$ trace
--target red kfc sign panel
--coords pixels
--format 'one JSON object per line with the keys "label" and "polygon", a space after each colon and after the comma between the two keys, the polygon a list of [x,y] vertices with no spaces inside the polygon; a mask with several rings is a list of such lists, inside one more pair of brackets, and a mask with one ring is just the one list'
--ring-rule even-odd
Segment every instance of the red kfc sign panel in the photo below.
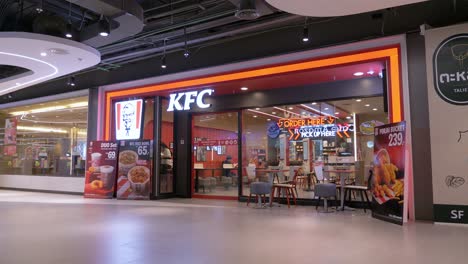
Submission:
{"label": "red kfc sign panel", "polygon": [[143,110],[143,99],[138,99],[134,100],[119,102],[115,103],[115,123],[116,139],[119,140],[140,139],[141,134],[142,114]]}

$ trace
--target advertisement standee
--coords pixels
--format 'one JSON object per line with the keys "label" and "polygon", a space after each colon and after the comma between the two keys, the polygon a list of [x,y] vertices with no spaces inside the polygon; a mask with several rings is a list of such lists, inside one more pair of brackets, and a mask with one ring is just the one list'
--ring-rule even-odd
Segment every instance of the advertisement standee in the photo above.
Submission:
{"label": "advertisement standee", "polygon": [[115,190],[115,180],[118,151],[118,146],[117,142],[111,141],[91,141],[88,146],[86,166],[85,185],[84,196],[87,198],[112,198]]}
{"label": "advertisement standee", "polygon": [[372,200],[373,217],[386,221],[398,224],[403,224],[405,215],[405,172],[406,122],[401,122],[379,126],[374,129],[375,140],[374,147],[374,172],[372,180],[372,192],[373,202]]}
{"label": "advertisement standee", "polygon": [[151,178],[152,172],[151,168],[152,160],[152,140],[136,140],[132,141],[121,141],[119,147],[118,168],[117,191],[117,199],[140,200],[149,199],[151,190]]}

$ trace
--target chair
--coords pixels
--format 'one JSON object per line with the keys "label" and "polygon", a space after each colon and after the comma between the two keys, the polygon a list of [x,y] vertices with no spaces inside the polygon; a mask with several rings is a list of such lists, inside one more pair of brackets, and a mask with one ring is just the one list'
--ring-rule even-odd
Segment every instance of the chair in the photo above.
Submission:
{"label": "chair", "polygon": [[[349,201],[350,199],[351,193],[359,192],[361,199],[362,203],[367,203],[368,208],[372,210],[371,204],[368,196],[367,193],[371,188],[372,181],[373,175],[373,171],[369,169],[369,174],[367,186],[361,185],[346,185],[345,188],[345,199],[347,196]],[[366,212],[366,208],[364,206],[364,212]],[[353,197],[356,197],[355,193]],[[365,197],[365,202],[364,200]]]}
{"label": "chair", "polygon": [[211,192],[216,186],[216,178],[212,177],[200,177],[199,180],[199,186],[203,188],[203,192],[205,193],[205,188],[209,188],[207,189]]}
{"label": "chair", "polygon": [[294,204],[297,205],[296,200],[296,195],[293,193],[296,192],[297,194],[296,185],[296,179],[297,175],[293,176],[293,180],[285,183],[281,183],[273,184],[270,202],[270,206],[271,206],[274,198],[274,196],[276,190],[278,194],[278,198],[280,198],[282,191],[285,193],[286,198],[288,206],[289,209],[290,207],[290,197],[293,198]]}
{"label": "chair", "polygon": [[336,204],[337,199],[336,188],[336,184],[330,183],[320,183],[322,184],[317,184],[315,187],[314,195],[319,197],[318,198],[318,202],[316,206],[317,211],[320,203],[321,198],[325,199],[324,200],[324,204],[325,212],[328,212],[328,199],[332,197],[334,198]]}
{"label": "chair", "polygon": [[[250,185],[250,191],[249,198],[247,202],[247,206],[249,206],[252,196],[252,195],[256,195],[257,202],[262,201],[262,205],[263,207],[266,203],[266,196],[267,194],[271,194],[272,190],[273,183],[273,178],[271,175],[266,181],[262,182],[263,181],[256,182],[252,182]],[[270,197],[271,201],[272,197]]]}

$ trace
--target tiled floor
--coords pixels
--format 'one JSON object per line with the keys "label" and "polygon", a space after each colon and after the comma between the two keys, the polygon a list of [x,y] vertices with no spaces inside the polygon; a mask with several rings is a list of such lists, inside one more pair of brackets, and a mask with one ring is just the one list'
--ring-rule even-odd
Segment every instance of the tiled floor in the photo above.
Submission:
{"label": "tiled floor", "polygon": [[111,264],[130,263],[134,264],[157,263],[249,264],[260,263],[337,263],[341,264],[364,263],[410,263],[414,264],[467,263],[468,228],[436,225],[425,223],[412,223],[402,227],[373,219],[361,211],[325,214],[317,213],[313,207],[297,207],[288,210],[285,206],[265,209],[252,209],[236,202],[177,199],[165,201],[139,201],[85,200],[78,196],[17,192],[0,190],[0,264]]}

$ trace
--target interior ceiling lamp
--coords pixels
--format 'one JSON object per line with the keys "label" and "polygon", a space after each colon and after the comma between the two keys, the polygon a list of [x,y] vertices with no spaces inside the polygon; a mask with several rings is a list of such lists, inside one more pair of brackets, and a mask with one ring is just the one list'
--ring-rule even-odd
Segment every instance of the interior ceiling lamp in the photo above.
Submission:
{"label": "interior ceiling lamp", "polygon": [[38,13],[42,13],[44,11],[43,6],[43,0],[42,0],[38,3],[40,4],[36,7],[36,12]]}
{"label": "interior ceiling lamp", "polygon": [[187,36],[186,27],[184,27],[184,47],[185,45],[184,53],[184,57],[187,58],[190,56],[189,49],[188,51]]}
{"label": "interior ceiling lamp", "polygon": [[69,2],[69,7],[68,22],[66,26],[66,30],[65,35],[66,38],[72,38],[73,36],[72,32],[71,15],[71,2]]}
{"label": "interior ceiling lamp", "polygon": [[108,20],[105,16],[101,15],[101,17],[99,21],[99,35],[105,37],[109,36],[110,32],[110,24]]}
{"label": "interior ceiling lamp", "polygon": [[20,111],[8,113],[11,115],[14,116],[20,116],[30,114],[44,113],[49,112],[58,111],[66,109],[81,108],[87,107],[88,106],[88,102],[87,101],[83,101],[81,102],[74,103],[67,105],[59,105],[55,106],[38,108],[25,111]]}
{"label": "interior ceiling lamp", "polygon": [[260,17],[260,13],[257,11],[256,6],[255,0],[241,0],[240,3],[239,8],[235,14],[235,15],[238,19],[245,20],[252,20],[256,19]]}
{"label": "interior ceiling lamp", "polygon": [[70,86],[74,87],[76,83],[75,82],[75,78],[74,76],[70,76],[68,80],[67,85]]}
{"label": "interior ceiling lamp", "polygon": [[163,56],[161,60],[161,67],[162,69],[166,69],[167,68],[166,59],[166,40],[168,39],[164,39],[164,51]]}
{"label": "interior ceiling lamp", "polygon": [[309,40],[309,29],[307,24],[307,20],[309,19],[305,18],[305,21],[303,31],[302,41],[304,42],[308,42]]}

